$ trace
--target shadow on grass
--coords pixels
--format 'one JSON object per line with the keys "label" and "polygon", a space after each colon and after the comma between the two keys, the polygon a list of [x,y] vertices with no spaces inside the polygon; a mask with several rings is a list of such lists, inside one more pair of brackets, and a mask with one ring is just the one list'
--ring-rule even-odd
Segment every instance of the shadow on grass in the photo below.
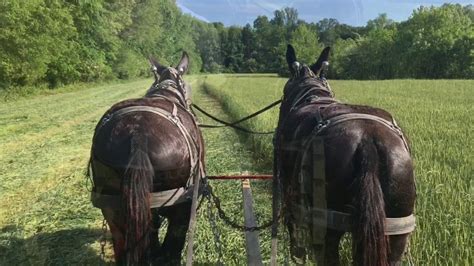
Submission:
{"label": "shadow on grass", "polygon": [[39,233],[27,239],[19,238],[14,235],[22,230],[13,226],[9,226],[1,229],[0,240],[0,265],[96,265],[113,265],[110,263],[105,263],[100,257],[96,250],[92,249],[92,244],[98,241],[102,234],[100,230],[80,229],[63,230],[51,233]]}

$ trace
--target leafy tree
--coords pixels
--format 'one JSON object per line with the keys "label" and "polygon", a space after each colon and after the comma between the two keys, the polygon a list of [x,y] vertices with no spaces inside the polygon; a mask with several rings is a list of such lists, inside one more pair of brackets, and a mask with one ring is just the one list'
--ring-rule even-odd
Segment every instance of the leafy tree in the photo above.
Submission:
{"label": "leafy tree", "polygon": [[354,67],[351,63],[354,56],[356,52],[357,45],[357,41],[350,39],[337,39],[335,43],[331,46],[331,50],[329,74],[330,77],[335,79],[354,78],[352,73]]}
{"label": "leafy tree", "polygon": [[300,61],[312,63],[322,46],[333,46],[331,74],[337,78],[378,79],[395,78],[474,78],[474,9],[472,5],[446,4],[440,7],[422,7],[414,11],[406,22],[396,23],[383,14],[368,22],[365,27],[355,27],[340,23],[334,19],[324,19],[316,23],[308,23],[299,19],[297,9],[287,8],[275,11],[271,19],[265,16],[258,16],[254,22],[243,27],[226,27],[221,23],[205,23],[182,13],[174,0],[97,0],[93,1],[71,0],[37,0],[33,1],[0,1],[0,88],[46,83],[52,87],[78,81],[91,81],[116,77],[125,79],[149,74],[146,58],[151,55],[159,58],[165,65],[178,61],[182,50],[186,50],[191,58],[190,72],[286,72],[284,55],[286,45],[291,42],[298,50]]}
{"label": "leafy tree", "polygon": [[310,30],[310,28],[304,24],[300,24],[296,29],[293,34],[290,42],[298,52],[298,60],[309,65],[315,62],[317,57],[322,49],[318,43],[318,39],[317,32]]}
{"label": "leafy tree", "polygon": [[243,65],[241,70],[245,72],[256,72],[258,69],[258,65],[256,60],[257,54],[256,35],[249,23],[242,30],[242,40],[241,40],[243,47]]}
{"label": "leafy tree", "polygon": [[192,22],[193,24],[194,41],[196,45],[197,51],[199,52],[202,62],[202,67],[201,71],[214,73],[222,71],[221,58],[221,50],[219,34],[218,30],[213,25],[196,20]]}
{"label": "leafy tree", "polygon": [[242,29],[235,26],[233,26],[224,31],[221,40],[223,41],[222,52],[224,60],[223,64],[229,72],[238,72],[242,68],[243,62],[243,49],[242,40]]}
{"label": "leafy tree", "polygon": [[369,31],[379,29],[384,29],[391,26],[395,24],[395,23],[393,20],[389,19],[386,13],[382,13],[384,14],[381,14],[376,18],[372,20],[369,20],[367,23],[366,29]]}
{"label": "leafy tree", "polygon": [[[472,64],[472,41],[474,37],[474,29],[473,22],[463,7],[459,5],[446,4],[439,8],[433,7],[421,7],[414,12],[409,20],[401,24],[396,44],[397,48],[397,52],[401,57],[401,65],[397,66],[399,71],[398,76],[409,76],[417,78],[440,78],[461,77],[458,73],[462,73],[467,70],[468,73],[463,73],[468,77],[473,75],[469,64]],[[460,58],[467,58],[458,63],[453,60]]]}
{"label": "leafy tree", "polygon": [[[1,27],[0,36],[0,86],[5,87],[12,85],[18,85],[22,86],[36,83],[45,77],[48,71],[50,65],[54,65],[54,58],[58,57],[62,57],[74,48],[67,42],[76,35],[71,16],[58,1],[2,1],[0,4],[0,23]],[[60,66],[56,65],[56,72],[60,73],[65,72],[73,77],[80,75],[75,69],[62,65]]]}

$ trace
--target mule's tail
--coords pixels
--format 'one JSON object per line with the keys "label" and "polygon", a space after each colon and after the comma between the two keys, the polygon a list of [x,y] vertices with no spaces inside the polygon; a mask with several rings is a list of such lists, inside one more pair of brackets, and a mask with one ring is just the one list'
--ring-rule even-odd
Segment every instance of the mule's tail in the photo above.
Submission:
{"label": "mule's tail", "polygon": [[355,265],[366,266],[384,266],[388,265],[388,256],[387,251],[388,245],[388,241],[384,233],[385,210],[384,197],[379,179],[380,173],[380,158],[375,145],[372,141],[363,141],[356,152],[355,160],[357,189],[356,194],[353,230],[353,254]]}
{"label": "mule's tail", "polygon": [[126,231],[125,236],[125,261],[126,265],[138,265],[146,253],[149,243],[148,235],[151,218],[150,201],[149,194],[152,190],[154,170],[147,153],[145,140],[141,136],[133,135],[131,141],[131,155],[125,173],[122,185],[122,197],[123,209],[125,216],[125,227]]}

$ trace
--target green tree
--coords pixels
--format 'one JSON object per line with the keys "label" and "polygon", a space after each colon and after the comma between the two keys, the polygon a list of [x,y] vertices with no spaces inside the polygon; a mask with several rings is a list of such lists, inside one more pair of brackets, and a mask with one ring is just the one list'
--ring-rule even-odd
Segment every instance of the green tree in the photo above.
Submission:
{"label": "green tree", "polygon": [[202,62],[202,67],[201,71],[214,73],[222,71],[222,65],[220,40],[218,31],[213,24],[206,23],[201,21],[196,20],[192,22],[193,24],[193,28],[194,40],[197,49],[200,55]]}
{"label": "green tree", "polygon": [[369,31],[379,29],[385,29],[385,28],[393,26],[395,23],[393,20],[389,19],[386,13],[382,13],[384,14],[381,14],[376,18],[372,20],[369,20],[367,23],[366,29]]}
{"label": "green tree", "polygon": [[305,63],[309,65],[315,62],[317,57],[321,51],[321,47],[318,42],[318,37],[316,31],[312,30],[304,24],[300,24],[293,33],[290,42],[296,50],[298,54],[297,54],[299,62]]}
{"label": "green tree", "polygon": [[[446,4],[441,7],[421,7],[414,12],[408,21],[401,23],[396,43],[397,49],[397,53],[401,59],[398,68],[399,71],[398,76],[406,77],[425,78],[435,78],[472,77],[473,49],[474,28],[473,23],[468,14],[463,7],[459,5]],[[467,58],[456,63],[455,59]]]}
{"label": "green tree", "polygon": [[[5,87],[16,85],[24,86],[41,82],[46,76],[49,70],[49,66],[54,65],[55,58],[64,58],[67,53],[73,50],[74,46],[68,42],[77,34],[72,19],[67,10],[62,6],[60,1],[1,1],[0,6],[0,26],[0,86]],[[79,75],[76,69],[72,66],[63,65],[61,66],[56,66],[56,72],[67,75],[63,78],[73,78]],[[73,56],[72,59],[78,59]]]}

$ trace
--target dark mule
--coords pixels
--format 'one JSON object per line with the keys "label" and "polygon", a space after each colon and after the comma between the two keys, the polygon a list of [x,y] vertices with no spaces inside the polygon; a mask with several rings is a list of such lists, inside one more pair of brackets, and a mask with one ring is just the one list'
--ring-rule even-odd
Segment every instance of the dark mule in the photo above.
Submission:
{"label": "dark mule", "polygon": [[351,232],[353,237],[353,260],[355,265],[371,266],[380,265],[399,265],[409,238],[409,234],[414,228],[415,185],[412,161],[407,143],[401,131],[389,113],[381,109],[371,107],[338,103],[321,71],[327,63],[330,48],[325,49],[316,63],[309,67],[298,63],[293,48],[289,44],[286,57],[292,76],[285,86],[275,142],[275,170],[283,192],[283,208],[286,222],[290,235],[292,257],[297,262],[303,263],[307,255],[311,254],[319,265],[339,265],[338,247],[341,238],[346,231]]}
{"label": "dark mule", "polygon": [[[201,176],[204,170],[202,165],[204,152],[203,140],[195,119],[189,108],[190,102],[189,98],[190,88],[181,77],[188,68],[188,55],[183,52],[183,57],[176,68],[162,66],[155,59],[151,61],[156,80],[143,98],[126,100],[112,106],[103,116],[96,127],[92,146],[90,166],[94,184],[92,199],[95,206],[100,208],[112,232],[116,262],[120,264],[133,265],[157,262],[168,264],[179,264],[189,222],[193,182],[196,175]],[[158,231],[163,217],[167,218],[169,224],[165,238],[161,246],[158,239]]]}

